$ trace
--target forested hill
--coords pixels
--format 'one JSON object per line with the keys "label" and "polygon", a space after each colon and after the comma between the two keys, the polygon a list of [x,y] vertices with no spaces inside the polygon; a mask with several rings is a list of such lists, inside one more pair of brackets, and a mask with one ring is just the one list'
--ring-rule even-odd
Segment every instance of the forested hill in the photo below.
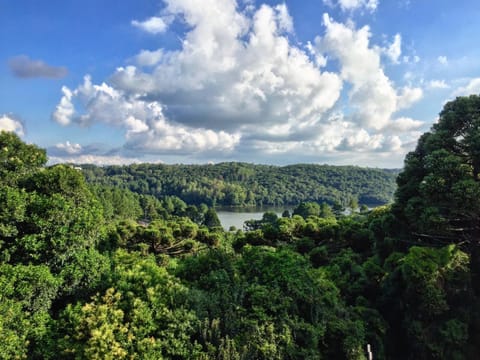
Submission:
{"label": "forested hill", "polygon": [[362,204],[383,204],[391,201],[396,187],[395,181],[398,171],[356,167],[352,166],[339,166],[304,164],[290,165],[285,167],[232,162],[212,165],[176,165],[154,164],[137,164],[126,166],[115,166],[99,167],[91,165],[81,165],[88,182],[96,184],[119,186],[141,194],[149,194],[158,197],[175,195],[190,204],[199,204],[232,206],[293,205],[305,201],[326,202],[331,204],[338,203],[346,205],[353,201]]}

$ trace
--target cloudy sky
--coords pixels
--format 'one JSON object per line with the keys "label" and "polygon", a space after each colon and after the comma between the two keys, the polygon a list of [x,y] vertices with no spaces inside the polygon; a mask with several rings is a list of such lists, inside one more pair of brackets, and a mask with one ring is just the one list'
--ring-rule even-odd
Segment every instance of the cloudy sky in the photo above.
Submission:
{"label": "cloudy sky", "polygon": [[66,161],[79,163],[116,164],[137,162],[196,163],[239,161],[271,164],[312,163],[349,164],[376,167],[401,167],[405,153],[413,149],[420,134],[429,129],[445,102],[456,96],[480,92],[480,0],[290,0],[283,1],[227,0],[0,0],[0,129],[17,132],[24,140],[47,148],[51,163]]}

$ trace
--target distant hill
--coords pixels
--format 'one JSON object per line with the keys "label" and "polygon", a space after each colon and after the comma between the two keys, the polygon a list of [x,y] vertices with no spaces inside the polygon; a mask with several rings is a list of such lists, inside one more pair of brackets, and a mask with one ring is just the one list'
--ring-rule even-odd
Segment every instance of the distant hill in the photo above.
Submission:
{"label": "distant hill", "polygon": [[256,165],[247,163],[230,162],[208,165],[176,165],[154,164],[136,164],[125,166],[112,166],[100,167],[92,165],[81,165],[88,183],[110,185],[128,189],[141,194],[150,194],[160,198],[164,196],[177,196],[189,204],[199,204],[231,206],[293,205],[306,201],[347,204],[354,198],[360,204],[376,205],[391,202],[396,188],[395,180],[400,170],[364,168],[353,166],[341,166],[302,164],[284,166]]}

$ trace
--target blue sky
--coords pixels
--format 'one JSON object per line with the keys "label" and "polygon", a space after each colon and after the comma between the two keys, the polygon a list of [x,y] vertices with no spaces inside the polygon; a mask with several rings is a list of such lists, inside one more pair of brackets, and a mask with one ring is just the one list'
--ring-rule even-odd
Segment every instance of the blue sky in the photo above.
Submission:
{"label": "blue sky", "polygon": [[348,164],[376,167],[401,167],[406,153],[414,148],[419,135],[430,128],[445,102],[458,96],[480,92],[480,2],[471,0],[304,0],[300,1],[206,0],[138,0],[132,1],[90,0],[0,1],[0,129],[17,132],[25,140],[47,149],[51,163],[67,161],[80,163],[115,164],[138,162],[195,163],[238,161],[273,164],[310,163]]}

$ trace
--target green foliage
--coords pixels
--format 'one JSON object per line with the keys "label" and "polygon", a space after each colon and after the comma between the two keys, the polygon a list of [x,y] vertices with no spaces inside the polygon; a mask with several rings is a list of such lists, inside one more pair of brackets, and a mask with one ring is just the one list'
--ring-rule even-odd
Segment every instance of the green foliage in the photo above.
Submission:
{"label": "green foliage", "polygon": [[29,358],[37,355],[38,350],[36,347],[45,342],[49,334],[49,323],[50,319],[49,312],[53,299],[56,297],[61,281],[53,276],[46,266],[17,265],[1,264],[0,269],[0,335],[2,339],[0,346],[0,359]]}
{"label": "green foliage", "polygon": [[[384,295],[391,295],[384,298],[391,312],[390,317],[396,315],[403,318],[402,325],[402,330],[406,336],[409,352],[416,355],[417,359],[426,359],[432,357],[440,359],[462,358],[466,353],[468,337],[468,328],[473,312],[473,295],[469,270],[469,257],[453,245],[439,249],[412,247],[404,257],[395,260],[396,264],[394,270],[385,281]],[[391,296],[394,287],[397,297]],[[401,304],[394,304],[397,300]]]}
{"label": "green foliage", "polygon": [[23,263],[46,264],[55,272],[59,272],[61,267],[70,261],[76,252],[89,247],[93,247],[102,233],[103,221],[102,213],[95,198],[89,191],[81,175],[74,169],[64,166],[58,166],[31,173],[18,180],[23,188],[0,187],[0,196],[5,202],[6,206],[0,214],[0,241],[2,258],[6,261],[14,263],[19,262]]}
{"label": "green foliage", "polygon": [[217,214],[214,208],[209,208],[205,214],[203,222],[204,225],[210,228],[220,227],[222,226]]}
{"label": "green foliage", "polygon": [[210,206],[222,205],[227,206],[297,205],[301,202],[336,203],[346,206],[353,201],[369,204],[382,204],[391,201],[395,187],[395,178],[396,172],[347,166],[342,167],[336,166],[299,164],[281,167],[240,163],[222,163],[213,165],[184,165],[142,164],[138,165],[97,167],[90,165],[82,165],[83,171],[90,183],[119,186],[140,194],[150,194],[160,199],[166,196],[175,196],[190,204],[198,205],[204,203]]}
{"label": "green foliage", "polygon": [[106,276],[111,271],[111,262],[109,257],[98,252],[96,249],[91,248],[76,252],[70,262],[63,266],[60,272],[60,276],[63,280],[62,289],[62,295],[66,296],[70,299],[87,299],[104,285]]}
{"label": "green foliage", "polygon": [[195,314],[185,309],[188,290],[156,263],[153,257],[142,258],[138,254],[119,251],[114,255],[114,269],[111,275],[111,288],[107,289],[104,294],[95,296],[90,303],[69,305],[62,314],[62,320],[59,325],[58,334],[64,334],[58,345],[61,353],[66,357],[71,356],[76,359],[129,359],[196,358],[200,353],[199,347],[190,341],[195,322]]}
{"label": "green foliage", "polygon": [[11,132],[0,131],[0,184],[7,184],[12,185],[16,183],[18,179],[41,167],[46,163],[47,159],[45,150],[41,149],[34,145],[25,144],[17,135]]}
{"label": "green foliage", "polygon": [[102,206],[105,219],[107,220],[118,219],[138,219],[143,216],[143,218],[152,219],[158,217],[158,209],[159,207],[158,200],[152,197],[141,197],[137,194],[125,189],[121,189],[111,186],[102,186],[98,185],[90,187],[93,193],[97,198]]}
{"label": "green foliage", "polygon": [[398,218],[405,222],[405,228],[410,231],[407,235],[411,238],[437,244],[444,244],[450,242],[471,242],[478,237],[478,227],[480,223],[480,206],[478,200],[480,193],[480,140],[480,119],[478,115],[480,107],[480,96],[472,95],[468,97],[460,97],[446,104],[440,114],[439,121],[433,126],[431,131],[424,134],[418,142],[417,148],[406,156],[404,170],[399,176],[394,211]]}
{"label": "green foliage", "polygon": [[319,216],[321,211],[320,206],[318,203],[311,202],[307,202],[303,203],[303,202],[297,206],[293,211],[293,215],[298,215],[306,219],[310,216]]}

